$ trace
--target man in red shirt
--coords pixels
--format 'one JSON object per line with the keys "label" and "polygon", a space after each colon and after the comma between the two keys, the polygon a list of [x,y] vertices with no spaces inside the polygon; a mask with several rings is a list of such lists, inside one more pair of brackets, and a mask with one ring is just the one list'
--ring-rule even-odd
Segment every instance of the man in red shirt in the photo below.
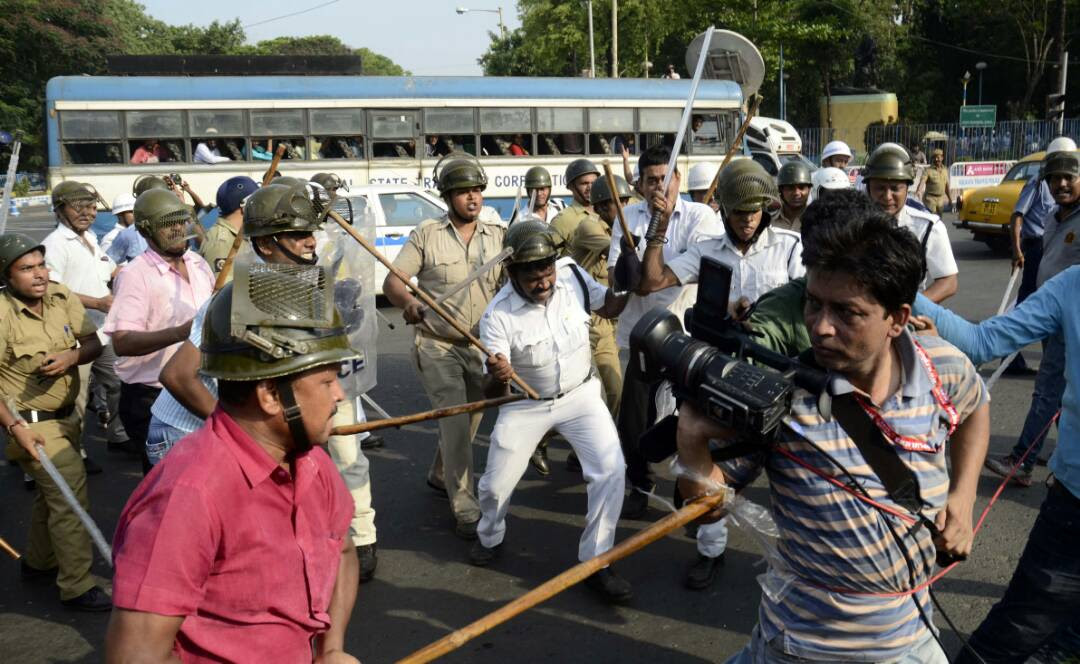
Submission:
{"label": "man in red shirt", "polygon": [[219,380],[219,404],[202,428],[180,441],[136,489],[121,515],[115,538],[114,609],[106,637],[106,661],[216,662],[233,661],[356,663],[344,650],[344,635],[356,596],[359,566],[348,530],[354,503],[330,457],[319,446],[327,442],[336,405],[345,397],[336,375],[341,362],[355,358],[332,304],[332,287],[323,267],[263,264],[237,265],[236,280],[220,292],[208,306],[202,336],[202,373]]}

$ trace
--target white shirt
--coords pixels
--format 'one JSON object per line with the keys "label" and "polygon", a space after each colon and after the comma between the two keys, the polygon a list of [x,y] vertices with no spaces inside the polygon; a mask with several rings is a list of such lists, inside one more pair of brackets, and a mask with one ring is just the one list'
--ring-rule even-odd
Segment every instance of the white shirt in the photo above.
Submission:
{"label": "white shirt", "polygon": [[[480,338],[491,351],[505,355],[519,376],[543,397],[553,397],[573,389],[585,382],[591,373],[592,359],[589,336],[591,318],[584,305],[584,294],[571,266],[575,264],[571,258],[562,258],[557,263],[557,276],[553,294],[545,305],[537,304],[519,295],[511,282],[507,282],[490,302],[479,324]],[[589,311],[603,307],[608,289],[594,280],[585,270],[579,267],[578,271],[587,291]]]}
{"label": "white shirt", "polygon": [[[664,261],[669,264],[702,237],[722,235],[725,229],[716,214],[708,205],[686,201],[680,198],[677,202],[670,219],[666,234],[668,242],[663,246]],[[696,286],[676,286],[652,293],[644,297],[632,295],[619,317],[616,332],[616,343],[621,348],[628,348],[630,332],[642,316],[653,308],[667,308],[681,318],[686,307],[693,304],[692,298],[696,295]],[[624,216],[631,233],[642,239],[647,231],[651,218],[648,202],[643,201],[624,208]],[[612,228],[612,239],[609,251],[608,266],[613,268],[622,250],[622,235],[621,224],[615,224]],[[636,249],[640,258],[644,255],[645,242],[641,241]]]}
{"label": "white shirt", "polygon": [[228,157],[222,156],[217,148],[211,149],[204,141],[197,144],[194,156],[194,162],[201,163],[212,164],[222,162],[233,161]]}
{"label": "white shirt", "polygon": [[[87,230],[81,237],[69,227],[61,223],[42,242],[45,248],[45,261],[50,274],[50,279],[65,285],[75,294],[98,298],[107,296],[110,292],[108,285],[116,265],[114,261],[101,249],[93,232]],[[108,343],[108,338],[101,330],[105,317],[105,313],[94,309],[87,309],[87,315],[98,328],[98,335],[103,345]]]}
{"label": "white shirt", "polygon": [[707,256],[721,261],[733,269],[729,299],[731,303],[744,296],[754,303],[765,293],[805,274],[805,269],[802,263],[802,247],[800,235],[790,230],[767,227],[744,255],[732,242],[728,235],[702,239],[691,245],[687,251],[667,264],[682,284],[698,282],[701,258]]}
{"label": "white shirt", "polygon": [[[566,206],[562,200],[550,197],[546,205],[546,217],[540,220],[549,225],[554,219]],[[514,222],[530,218],[540,218],[530,210],[527,202],[517,212],[513,217]]]}
{"label": "white shirt", "polygon": [[114,240],[125,227],[118,223],[114,225],[114,227],[103,236],[100,242],[100,248],[102,252],[107,253]]}
{"label": "white shirt", "polygon": [[905,205],[897,216],[898,226],[912,231],[921,246],[928,227],[932,228],[926,243],[925,255],[927,264],[927,274],[922,285],[923,291],[937,279],[957,274],[958,268],[954,258],[946,227],[937,215],[915,209]]}

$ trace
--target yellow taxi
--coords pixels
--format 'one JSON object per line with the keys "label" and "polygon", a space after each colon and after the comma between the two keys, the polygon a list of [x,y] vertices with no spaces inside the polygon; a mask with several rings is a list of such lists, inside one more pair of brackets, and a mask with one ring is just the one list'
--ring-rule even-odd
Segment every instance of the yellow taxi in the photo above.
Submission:
{"label": "yellow taxi", "polygon": [[1037,177],[1045,153],[1040,151],[1026,156],[1015,164],[1006,174],[1000,183],[994,186],[978,188],[965,192],[958,204],[958,220],[955,224],[957,228],[971,230],[975,240],[984,242],[995,251],[1006,253],[1011,252],[1011,242],[1009,234],[1009,222],[1024,185],[1030,178]]}

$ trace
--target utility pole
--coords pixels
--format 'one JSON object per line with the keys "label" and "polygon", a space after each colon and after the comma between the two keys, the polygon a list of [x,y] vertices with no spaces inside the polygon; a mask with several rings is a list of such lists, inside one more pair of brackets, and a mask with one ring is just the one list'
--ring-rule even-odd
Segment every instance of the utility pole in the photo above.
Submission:
{"label": "utility pole", "polygon": [[1060,103],[1060,114],[1057,119],[1057,131],[1060,136],[1064,133],[1064,119],[1066,104],[1065,100],[1068,63],[1068,53],[1065,45],[1066,27],[1066,4],[1065,0],[1059,0],[1060,11],[1058,31],[1058,46],[1059,60],[1058,83],[1058,92],[1061,96]]}
{"label": "utility pole", "polygon": [[593,15],[592,8],[592,0],[587,0],[588,16],[589,51],[590,53],[590,63],[589,78],[595,78],[596,74],[595,54],[594,43]]}
{"label": "utility pole", "polygon": [[618,67],[618,0],[612,0],[611,17],[611,47],[612,51],[611,78],[619,78]]}

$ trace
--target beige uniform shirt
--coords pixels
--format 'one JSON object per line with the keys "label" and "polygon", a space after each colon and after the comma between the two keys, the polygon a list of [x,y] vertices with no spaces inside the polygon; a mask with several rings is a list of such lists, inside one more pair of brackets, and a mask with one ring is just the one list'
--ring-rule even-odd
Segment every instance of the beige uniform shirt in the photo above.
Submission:
{"label": "beige uniform shirt", "polygon": [[[436,299],[464,279],[469,274],[502,251],[505,227],[498,223],[478,220],[474,234],[467,247],[448,216],[425,220],[415,227],[393,264],[407,275],[416,277],[419,288]],[[478,333],[478,324],[487,306],[502,282],[503,270],[501,264],[491,269],[472,283],[442,303],[443,307],[474,334]],[[417,328],[421,333],[453,341],[461,341],[465,338],[434,312],[427,312],[422,325]]]}
{"label": "beige uniform shirt", "polygon": [[0,396],[13,398],[19,410],[55,411],[73,404],[79,391],[79,375],[77,366],[72,366],[65,374],[55,377],[45,377],[37,372],[47,355],[74,348],[78,338],[95,333],[96,329],[78,298],[66,286],[50,281],[43,302],[42,316],[38,316],[23,303],[6,291],[0,297]]}
{"label": "beige uniform shirt", "polygon": [[948,168],[943,165],[939,167],[930,166],[925,169],[924,192],[924,196],[945,196],[948,180]]}
{"label": "beige uniform shirt", "polygon": [[566,248],[566,253],[591,276],[598,282],[604,285],[608,285],[608,267],[607,256],[611,242],[611,229],[609,225],[597,216],[590,216],[581,221]]}
{"label": "beige uniform shirt", "polygon": [[219,219],[207,233],[205,239],[200,247],[199,253],[210,266],[215,275],[221,271],[237,235],[237,231],[225,220]]}
{"label": "beige uniform shirt", "polygon": [[786,216],[784,209],[782,207],[769,226],[773,227],[796,232],[801,232],[801,211],[790,217]]}
{"label": "beige uniform shirt", "polygon": [[555,237],[557,246],[562,247],[562,256],[569,256],[569,242],[580,224],[587,218],[598,219],[597,214],[576,201],[558,214],[553,220],[549,220],[549,228]]}

